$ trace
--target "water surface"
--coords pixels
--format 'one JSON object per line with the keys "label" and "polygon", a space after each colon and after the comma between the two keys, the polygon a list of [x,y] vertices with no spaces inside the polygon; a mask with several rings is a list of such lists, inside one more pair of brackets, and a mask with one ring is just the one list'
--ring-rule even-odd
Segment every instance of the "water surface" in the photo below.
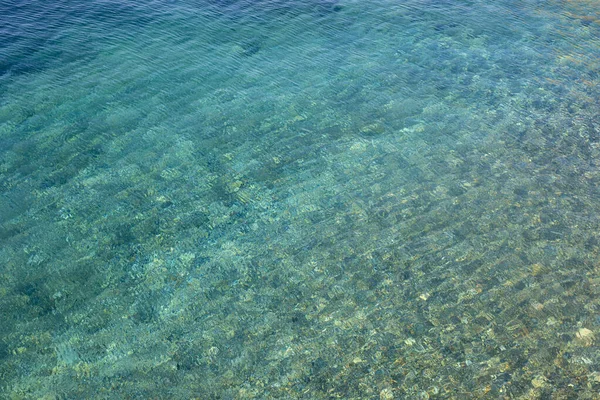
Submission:
{"label": "water surface", "polygon": [[0,1],[0,391],[14,399],[162,398],[235,399],[566,398],[593,399],[600,393],[600,237],[600,17],[597,0],[560,2],[462,1],[283,1],[187,0],[183,1]]}

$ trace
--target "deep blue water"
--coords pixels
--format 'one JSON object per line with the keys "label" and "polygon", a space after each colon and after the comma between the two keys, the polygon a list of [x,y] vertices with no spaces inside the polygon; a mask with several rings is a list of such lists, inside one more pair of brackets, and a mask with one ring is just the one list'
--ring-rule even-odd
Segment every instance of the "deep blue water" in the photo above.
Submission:
{"label": "deep blue water", "polygon": [[598,398],[600,391],[600,299],[600,17],[597,1],[287,1],[0,1],[0,394],[17,399],[159,398],[206,399]]}

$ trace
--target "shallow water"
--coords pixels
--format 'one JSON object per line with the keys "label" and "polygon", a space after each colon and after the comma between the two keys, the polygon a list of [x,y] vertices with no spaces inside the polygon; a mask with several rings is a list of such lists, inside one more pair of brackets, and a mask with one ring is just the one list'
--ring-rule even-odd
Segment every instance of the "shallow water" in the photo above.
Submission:
{"label": "shallow water", "polygon": [[162,398],[235,399],[519,398],[592,399],[600,396],[600,160],[600,5],[597,0],[557,2],[409,1],[239,1],[229,0],[45,2],[0,1],[0,392],[12,399]]}

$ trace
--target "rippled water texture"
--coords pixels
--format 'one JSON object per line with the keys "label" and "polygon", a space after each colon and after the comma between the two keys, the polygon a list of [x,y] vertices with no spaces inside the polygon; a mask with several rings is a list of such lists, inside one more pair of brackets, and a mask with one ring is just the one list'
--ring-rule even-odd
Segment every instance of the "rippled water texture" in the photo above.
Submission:
{"label": "rippled water texture", "polygon": [[0,393],[9,399],[434,399],[598,399],[600,391],[600,7],[599,1],[404,1],[306,0],[44,1],[0,0]]}

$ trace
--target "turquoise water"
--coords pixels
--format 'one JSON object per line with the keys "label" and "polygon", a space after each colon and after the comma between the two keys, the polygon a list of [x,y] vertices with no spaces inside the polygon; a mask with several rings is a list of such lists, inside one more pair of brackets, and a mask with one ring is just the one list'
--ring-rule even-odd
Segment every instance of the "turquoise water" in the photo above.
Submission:
{"label": "turquoise water", "polygon": [[597,0],[543,2],[279,0],[88,1],[0,1],[0,394],[7,399],[434,399],[592,399],[600,397],[600,5]]}

